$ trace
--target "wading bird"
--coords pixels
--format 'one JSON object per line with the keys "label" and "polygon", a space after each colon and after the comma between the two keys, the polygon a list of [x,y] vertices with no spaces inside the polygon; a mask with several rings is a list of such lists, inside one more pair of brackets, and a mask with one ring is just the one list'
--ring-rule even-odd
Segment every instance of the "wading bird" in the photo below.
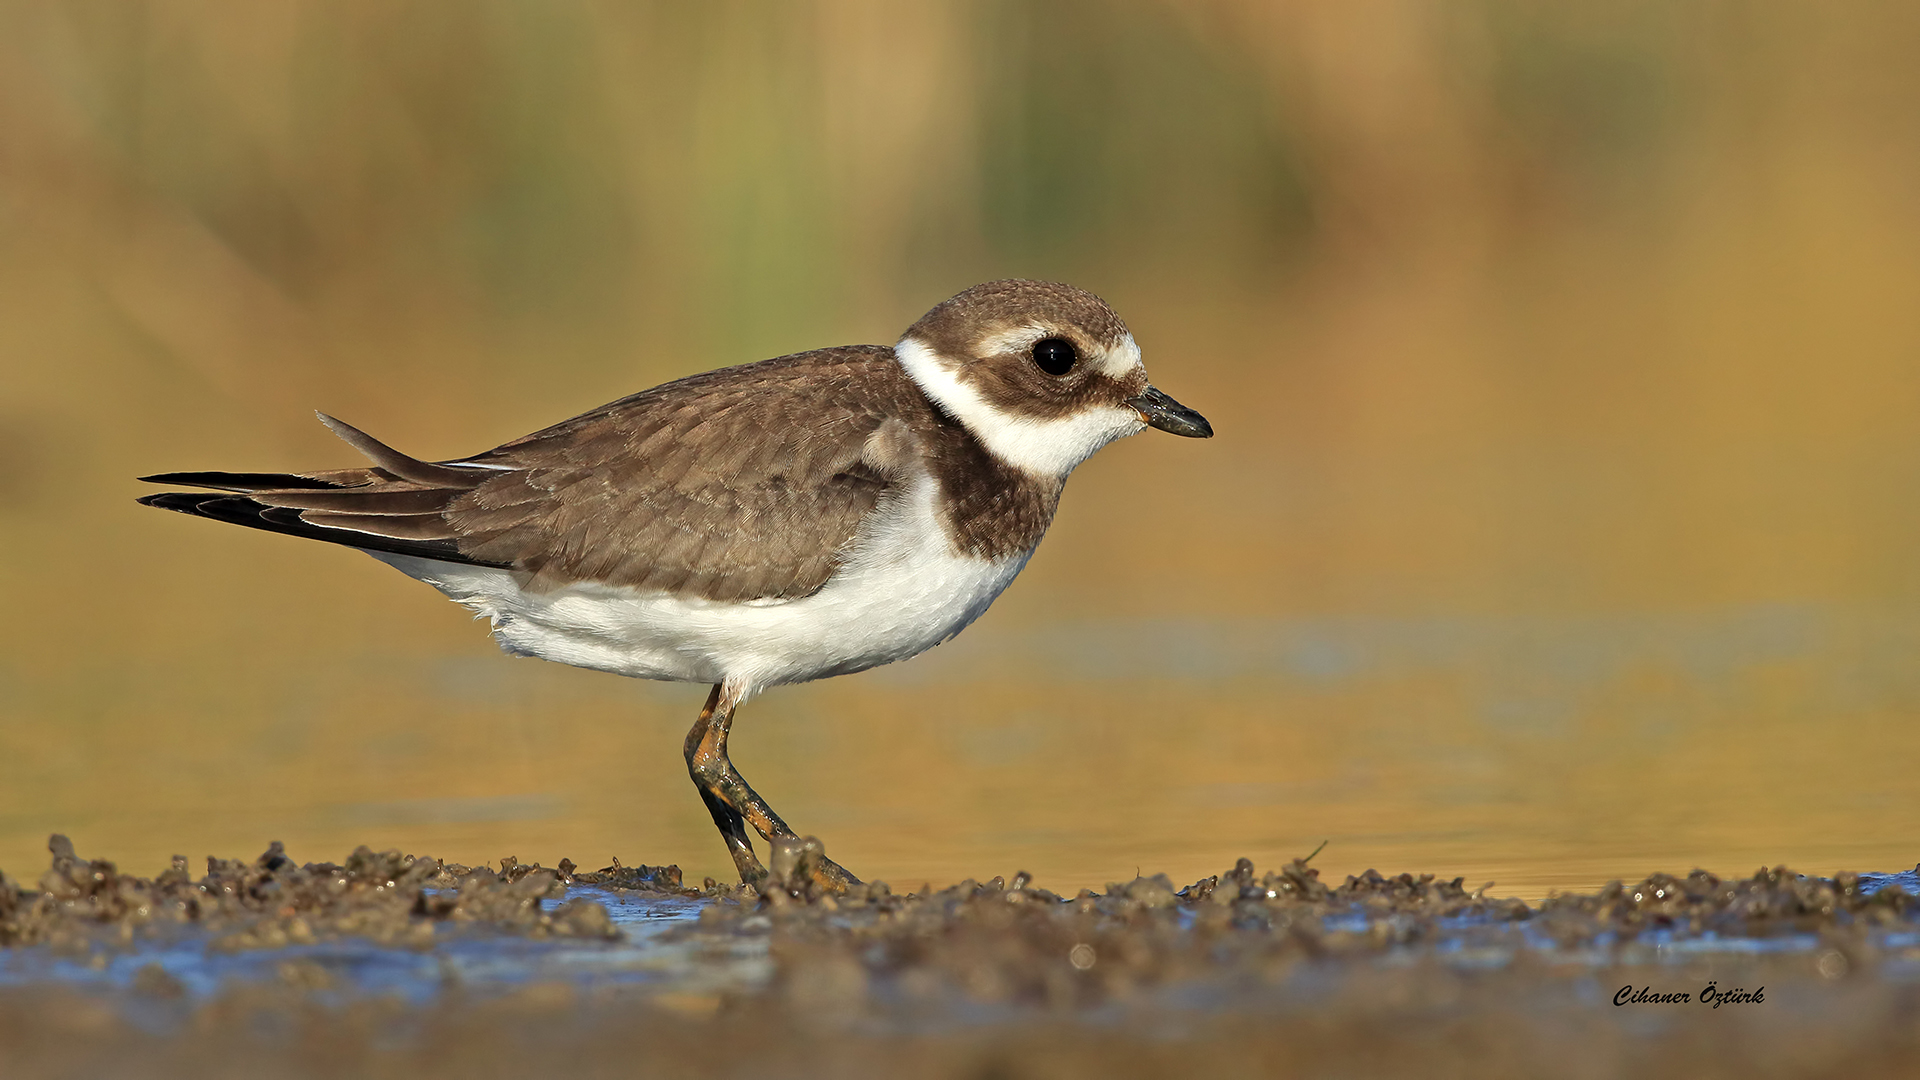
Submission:
{"label": "wading bird", "polygon": [[[770,843],[795,834],[731,765],[726,744],[736,707],[766,687],[849,673],[908,658],[951,638],[980,616],[1029,560],[1053,516],[1067,475],[1102,446],[1150,426],[1185,437],[1210,437],[1208,421],[1149,384],[1135,339],[1099,297],[1063,284],[1010,280],[979,285],[935,306],[893,345],[832,347],[699,374],[654,387],[474,456],[430,463],[408,456],[333,418],[320,418],[373,466],[295,474],[180,472],[142,478],[153,483],[213,490],[148,495],[146,505],[357,548],[486,616],[505,651],[640,678],[707,683],[713,688],[684,745],[687,767],[745,883],[764,879],[747,827]],[[839,890],[859,880],[823,858],[816,879]]]}

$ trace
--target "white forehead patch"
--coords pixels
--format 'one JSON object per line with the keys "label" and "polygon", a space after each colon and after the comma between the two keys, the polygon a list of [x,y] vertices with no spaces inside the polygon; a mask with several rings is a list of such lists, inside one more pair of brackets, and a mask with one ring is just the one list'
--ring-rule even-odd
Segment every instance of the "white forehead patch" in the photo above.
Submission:
{"label": "white forehead patch", "polygon": [[1142,352],[1130,333],[1125,333],[1117,347],[1107,350],[1101,357],[1101,370],[1106,374],[1117,379],[1122,378],[1143,366]]}
{"label": "white forehead patch", "polygon": [[[1137,411],[1124,405],[1095,405],[1071,416],[1043,419],[1007,413],[987,402],[978,391],[958,378],[954,363],[917,339],[908,336],[894,348],[897,359],[919,388],[944,412],[965,426],[988,450],[1005,463],[1043,478],[1064,479],[1075,467],[1108,443],[1143,430],[1146,425]],[[1119,370],[1123,373],[1139,363],[1137,348],[1133,347],[1130,365]],[[1048,335],[1043,331],[1032,342]]]}

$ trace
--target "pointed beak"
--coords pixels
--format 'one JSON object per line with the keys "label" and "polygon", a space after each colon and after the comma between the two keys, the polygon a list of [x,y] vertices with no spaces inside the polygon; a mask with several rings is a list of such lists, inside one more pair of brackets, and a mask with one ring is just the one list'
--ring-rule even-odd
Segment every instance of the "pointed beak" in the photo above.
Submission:
{"label": "pointed beak", "polygon": [[1206,419],[1198,413],[1184,406],[1158,389],[1149,387],[1145,392],[1126,401],[1127,405],[1135,409],[1146,423],[1155,428],[1185,437],[1206,438],[1213,436],[1213,429]]}

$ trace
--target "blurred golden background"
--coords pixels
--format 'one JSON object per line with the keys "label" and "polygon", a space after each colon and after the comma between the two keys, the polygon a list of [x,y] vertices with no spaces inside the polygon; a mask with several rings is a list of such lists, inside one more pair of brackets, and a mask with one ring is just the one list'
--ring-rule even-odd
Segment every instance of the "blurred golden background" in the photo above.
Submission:
{"label": "blurred golden background", "polygon": [[251,0],[163,3],[0,0],[0,828],[0,868],[36,875],[51,830],[146,874],[173,853],[250,855],[277,837],[300,859],[338,859],[359,842],[460,860],[678,861],[694,880],[729,867],[679,756],[705,688],[641,683],[501,655],[461,608],[354,552],[140,509],[133,476],[166,469],[320,469],[358,462],[311,417],[319,407],[424,458],[468,454],[672,376],[829,344],[889,341],[933,303],[978,280],[1060,278],[1100,292],[1130,321],[1158,384],[1215,422],[1211,443],[1147,434],[1104,451],[1075,476],[1052,534],[1015,587],[960,640],[902,666],[765,694],[741,712],[734,759],[784,814],[856,872],[907,886],[1029,869],[1058,891],[1163,870],[1188,881],[1248,855],[1270,864],[1328,841],[1327,872],[1429,870],[1525,896],[1658,870],[1905,869],[1920,849],[1920,64],[1920,8],[1902,3],[1049,1],[653,4]]}

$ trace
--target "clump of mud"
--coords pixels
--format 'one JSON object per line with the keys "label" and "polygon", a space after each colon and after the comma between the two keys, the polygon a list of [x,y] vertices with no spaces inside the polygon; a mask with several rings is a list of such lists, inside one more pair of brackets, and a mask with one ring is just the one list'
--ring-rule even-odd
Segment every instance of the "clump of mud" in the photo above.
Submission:
{"label": "clump of mud", "polygon": [[1304,858],[1263,874],[1246,858],[1228,872],[1181,887],[1160,874],[1065,898],[1034,885],[1027,874],[902,896],[880,882],[837,896],[819,888],[811,863],[825,856],[817,841],[777,842],[767,885],[749,902],[719,901],[701,914],[704,930],[770,934],[780,980],[775,992],[799,1001],[855,1008],[957,996],[976,1001],[1076,1010],[1166,987],[1271,984],[1301,965],[1348,965],[1389,954],[1418,956],[1420,947],[1496,950],[1508,960],[1521,952],[1603,946],[1618,952],[1643,937],[1712,934],[1733,938],[1815,933],[1853,958],[1872,952],[1871,931],[1915,925],[1920,899],[1896,886],[1869,890],[1855,874],[1820,880],[1780,868],[1759,870],[1750,880],[1724,880],[1700,870],[1684,878],[1656,874],[1635,885],[1610,884],[1595,894],[1549,898],[1537,906],[1464,887],[1464,880],[1367,872],[1330,886]]}
{"label": "clump of mud", "polygon": [[[527,951],[619,953],[608,909],[565,891],[586,884],[617,907],[659,902],[684,922],[646,941],[677,939],[680,972],[664,984],[549,978],[486,994],[453,980],[425,999],[347,992],[315,961],[291,959],[277,975],[195,999],[156,966],[115,996],[68,985],[0,985],[0,1061],[25,1075],[255,1077],[265,1060],[276,1077],[502,1075],[556,1068],[579,1074],[1101,1078],[1187,1075],[1690,1076],[1905,1075],[1920,1047],[1920,874],[1807,877],[1776,867],[1743,879],[1662,875],[1531,904],[1430,875],[1364,873],[1329,884],[1306,857],[1263,872],[1246,859],[1224,873],[1180,886],[1161,874],[1061,897],[1022,875],[901,894],[878,882],[838,895],[820,889],[818,841],[776,842],[762,888],[685,887],[677,867],[540,868],[505,859],[497,871],[359,849],[342,864],[295,865],[276,844],[252,863],[210,859],[206,875],[191,880],[182,861],[152,880],[122,874],[55,837],[51,869],[28,889],[0,877],[0,944],[135,950],[196,931],[215,949],[267,948],[347,936],[448,957],[477,942],[504,962]],[[762,975],[722,985],[701,977],[746,955]],[[572,939],[551,949],[483,934]]]}
{"label": "clump of mud", "polygon": [[1658,873],[1630,886],[1614,881],[1593,895],[1555,896],[1543,902],[1538,912],[1541,930],[1562,942],[1588,942],[1602,935],[1633,937],[1649,931],[1670,931],[1696,935],[1709,932],[1727,936],[1761,936],[1894,926],[1920,917],[1920,898],[1905,889],[1905,881],[1880,882],[1873,888],[1866,879],[1888,877],[1842,872],[1829,879],[1797,874],[1784,867],[1762,868],[1749,879],[1731,881],[1697,869],[1684,878]]}
{"label": "clump of mud", "polygon": [[578,875],[570,861],[553,870],[508,859],[495,871],[360,847],[341,865],[322,863],[295,864],[278,841],[252,862],[208,857],[204,876],[192,878],[185,857],[175,856],[169,869],[151,879],[120,873],[111,861],[81,859],[65,835],[50,839],[51,865],[34,888],[22,888],[0,872],[0,945],[42,945],[70,948],[167,936],[192,927],[209,935],[209,946],[218,949],[275,948],[352,935],[389,946],[427,947],[451,928],[478,927],[535,937],[613,938],[617,935],[605,908],[584,899],[548,908],[542,900],[563,898],[568,880],[602,880],[632,889],[685,896],[677,867],[615,867]]}

